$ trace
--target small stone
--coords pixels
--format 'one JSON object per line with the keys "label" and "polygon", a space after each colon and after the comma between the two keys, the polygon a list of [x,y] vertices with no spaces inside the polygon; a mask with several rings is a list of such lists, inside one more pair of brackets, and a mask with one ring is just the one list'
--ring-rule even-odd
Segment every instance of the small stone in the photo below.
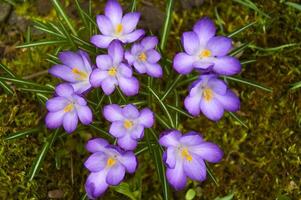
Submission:
{"label": "small stone", "polygon": [[48,191],[48,197],[52,199],[60,199],[64,197],[64,194],[62,190],[57,189],[55,190]]}
{"label": "small stone", "polygon": [[0,22],[4,22],[7,18],[11,11],[11,5],[6,3],[0,3]]}
{"label": "small stone", "polygon": [[198,7],[202,5],[204,1],[205,0],[180,0],[181,4],[184,9],[192,9],[194,7]]}
{"label": "small stone", "polygon": [[13,11],[10,16],[8,21],[9,25],[14,25],[20,30],[23,32],[25,32],[29,24],[29,21],[24,18],[24,17],[17,15],[15,11]]}
{"label": "small stone", "polygon": [[138,11],[142,13],[141,17],[141,21],[140,24],[142,28],[149,30],[153,33],[158,33],[160,30],[163,24],[165,15],[161,10],[155,7],[146,5],[144,6],[142,6]]}
{"label": "small stone", "polygon": [[36,3],[37,7],[37,11],[40,15],[44,15],[44,16],[48,14],[49,14],[49,13],[51,10],[52,6],[51,1],[47,0],[37,0]]}

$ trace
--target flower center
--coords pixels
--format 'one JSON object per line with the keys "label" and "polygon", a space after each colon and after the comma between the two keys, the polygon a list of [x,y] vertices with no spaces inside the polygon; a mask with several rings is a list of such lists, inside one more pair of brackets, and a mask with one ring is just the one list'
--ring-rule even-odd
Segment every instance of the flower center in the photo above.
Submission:
{"label": "flower center", "polygon": [[75,67],[72,69],[72,73],[78,76],[78,78],[76,79],[82,80],[86,80],[88,76],[87,73],[84,72],[79,70],[79,69]]}
{"label": "flower center", "polygon": [[144,62],[145,61],[147,60],[147,57],[145,53],[143,53],[145,52],[141,53],[138,57],[139,60]]}
{"label": "flower center", "polygon": [[207,88],[203,90],[203,94],[202,94],[205,100],[208,101],[212,100],[213,96],[213,91],[209,88]]}
{"label": "flower center", "polygon": [[68,104],[66,107],[65,105],[64,112],[67,112],[65,113],[72,111],[74,109],[74,105],[75,104],[72,103]]}
{"label": "flower center", "polygon": [[183,148],[181,151],[181,154],[182,158],[186,159],[188,161],[192,161],[193,158],[192,157],[190,153],[189,153],[187,148]]}
{"label": "flower center", "polygon": [[118,35],[122,33],[121,32],[123,31],[123,25],[122,24],[118,24],[115,29],[115,33]]}
{"label": "flower center", "polygon": [[201,52],[199,55],[200,58],[206,58],[211,56],[212,54],[210,50],[206,49],[205,49],[202,51]]}
{"label": "flower center", "polygon": [[116,164],[116,160],[114,158],[110,157],[107,161],[107,167],[111,167],[115,165]]}
{"label": "flower center", "polygon": [[133,127],[133,122],[129,120],[125,120],[123,125],[124,125],[125,128],[128,129]]}
{"label": "flower center", "polygon": [[116,76],[117,72],[117,71],[116,67],[113,67],[109,69],[108,74],[111,76]]}

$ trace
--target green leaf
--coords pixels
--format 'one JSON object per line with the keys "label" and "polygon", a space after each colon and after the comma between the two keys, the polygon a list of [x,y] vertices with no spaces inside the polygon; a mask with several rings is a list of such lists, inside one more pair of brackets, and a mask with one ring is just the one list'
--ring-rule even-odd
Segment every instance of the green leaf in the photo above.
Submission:
{"label": "green leaf", "polygon": [[182,115],[192,119],[193,118],[195,118],[189,114],[183,110],[182,110],[179,108],[178,107],[167,104],[166,105],[167,107],[175,111],[177,112],[175,113],[178,113]]}
{"label": "green leaf", "polygon": [[210,166],[206,163],[208,162],[205,162],[206,166],[206,170],[208,174],[211,179],[215,184],[217,186],[218,186],[218,182],[213,173]]}
{"label": "green leaf", "polygon": [[252,22],[248,24],[232,32],[228,34],[228,37],[232,37],[240,33],[249,28],[255,24],[256,24],[256,22]]}
{"label": "green leaf", "polygon": [[5,138],[4,140],[8,141],[10,140],[22,138],[30,134],[38,132],[41,129],[39,128],[32,128],[34,129],[25,130],[16,132],[11,134],[6,137]]}
{"label": "green leaf", "polygon": [[196,195],[196,191],[194,189],[190,189],[186,192],[185,199],[186,200],[193,200],[194,199]]}
{"label": "green leaf", "polygon": [[234,194],[232,193],[224,197],[218,197],[214,199],[216,200],[232,200],[234,196]]}
{"label": "green leaf", "polygon": [[161,52],[164,52],[167,41],[169,35],[171,24],[172,17],[174,4],[174,0],[167,0],[166,13],[164,25],[162,29],[162,31],[160,43],[160,48]]}
{"label": "green leaf", "polygon": [[176,86],[179,81],[183,76],[182,75],[178,75],[177,77],[168,88],[167,91],[166,89],[164,95],[161,99],[161,101],[164,101],[166,98]]}
{"label": "green leaf", "polygon": [[13,78],[17,77],[11,72],[12,71],[8,69],[7,66],[3,65],[5,64],[0,63],[0,67],[12,78]]}
{"label": "green leaf", "polygon": [[134,12],[136,10],[138,1],[136,0],[132,0],[131,11],[132,12]]}
{"label": "green leaf", "polygon": [[301,4],[296,3],[292,2],[285,2],[285,4],[286,4],[300,11],[301,11]]}
{"label": "green leaf", "polygon": [[137,199],[134,194],[130,189],[130,187],[128,183],[123,182],[117,186],[116,186],[111,187],[117,192],[126,196],[132,200],[137,200]]}
{"label": "green leaf", "polygon": [[294,83],[290,89],[293,90],[295,90],[301,87],[301,80],[300,82]]}
{"label": "green leaf", "polygon": [[229,112],[229,115],[235,119],[237,121],[243,126],[248,129],[250,128],[246,125],[246,123],[241,120],[235,113]]}
{"label": "green leaf", "polygon": [[240,46],[232,50],[229,54],[231,56],[235,56],[240,53],[251,45],[251,42],[250,42],[243,44]]}
{"label": "green leaf", "polygon": [[274,91],[270,88],[263,86],[258,83],[256,83],[256,82],[241,78],[237,77],[223,76],[226,80],[229,80],[245,84],[250,86],[255,87],[268,92],[272,92]]}
{"label": "green leaf", "polygon": [[250,45],[250,48],[259,50],[260,51],[270,52],[279,51],[285,48],[293,47],[296,46],[300,46],[300,44],[298,43],[289,43],[291,44],[286,44],[275,47],[265,48],[259,47],[254,45]]}
{"label": "green leaf", "polygon": [[251,0],[233,0],[236,2],[241,4],[246,7],[251,9],[268,18],[269,18],[271,17],[259,9],[258,8]]}
{"label": "green leaf", "polygon": [[19,45],[15,48],[26,48],[39,46],[52,45],[66,44],[67,42],[64,40],[40,40],[42,41],[35,42],[25,43],[21,45]]}
{"label": "green leaf", "polygon": [[10,87],[5,81],[0,80],[0,87],[2,87],[6,94],[13,95],[14,95],[14,92]]}

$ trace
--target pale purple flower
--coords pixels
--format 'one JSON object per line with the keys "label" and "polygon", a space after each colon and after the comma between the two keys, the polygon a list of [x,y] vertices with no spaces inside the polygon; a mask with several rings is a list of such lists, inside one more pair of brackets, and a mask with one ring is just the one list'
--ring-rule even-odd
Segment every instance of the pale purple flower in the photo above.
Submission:
{"label": "pale purple flower", "polygon": [[209,71],[212,71],[217,74],[224,75],[233,75],[239,73],[241,70],[241,65],[238,59],[227,55],[232,48],[232,41],[230,38],[222,36],[215,36],[216,32],[216,28],[213,22],[208,18],[203,18],[194,25],[193,31],[189,32],[185,32],[182,37],[182,43],[184,47],[185,52],[178,53],[174,59],[173,66],[176,71],[181,74],[186,74],[190,73],[193,69]]}
{"label": "pale purple flower", "polygon": [[139,88],[139,83],[137,79],[133,75],[132,70],[127,64],[123,63],[124,53],[124,49],[119,41],[115,40],[110,45],[108,49],[108,55],[101,55],[97,56],[96,60],[97,68],[92,71],[90,78],[90,82],[93,87],[99,87],[101,86],[105,94],[108,95],[112,94],[118,85],[123,92],[126,96],[132,96],[138,94]]}
{"label": "pale purple flower", "polygon": [[160,54],[155,48],[158,43],[158,41],[157,37],[153,36],[149,37],[145,37],[141,42],[142,43],[136,43],[132,46],[131,50],[125,53],[125,57],[129,64],[134,66],[135,69],[141,74],[145,74],[145,73],[153,77],[161,77],[163,74],[162,69],[158,62],[161,58]]}
{"label": "pale purple flower", "polygon": [[87,169],[91,172],[86,181],[85,187],[87,194],[90,199],[95,199],[102,195],[109,186],[111,185],[115,186],[120,184],[120,183],[124,178],[126,172],[130,173],[134,173],[136,169],[137,165],[137,160],[133,152],[127,151],[123,151],[117,147],[110,145],[106,140],[99,138],[90,140],[86,145],[86,149],[93,154],[88,158],[84,164]]}
{"label": "pale purple flower", "polygon": [[89,77],[93,67],[90,60],[89,55],[85,52],[80,50],[76,52],[67,51],[65,52],[61,52],[58,57],[63,64],[54,65],[50,70],[49,68],[49,73],[57,77],[62,79],[67,82],[69,82],[73,87],[75,91],[75,92],[80,94],[84,92],[85,92],[91,88]]}
{"label": "pale purple flower", "polygon": [[215,144],[208,142],[204,141],[202,137],[196,132],[189,132],[182,136],[181,132],[175,130],[171,130],[166,132],[160,137],[159,142],[162,146],[166,147],[166,150],[163,155],[163,159],[167,167],[166,174],[169,183],[177,190],[181,190],[186,186],[187,178],[188,177],[193,180],[200,181],[204,181],[206,178],[206,166],[204,160],[214,163],[220,162],[222,158],[223,154],[222,150]]}
{"label": "pale purple flower", "polygon": [[137,25],[140,18],[140,13],[136,12],[127,13],[123,16],[122,8],[119,3],[115,0],[108,0],[105,9],[105,15],[97,15],[97,24],[99,29],[101,33],[100,35],[94,35],[91,39],[91,43],[100,48],[107,48],[112,41],[116,39],[124,43],[130,43],[134,42],[144,35],[145,31],[141,29],[135,30]]}
{"label": "pale purple flower", "polygon": [[82,97],[75,93],[73,87],[69,84],[65,83],[57,86],[55,90],[57,96],[50,99],[46,102],[46,106],[48,113],[45,118],[46,126],[51,129],[58,128],[63,124],[65,131],[69,133],[73,132],[76,128],[78,123],[78,118],[82,124],[87,125],[92,122],[92,113],[91,109],[87,105],[86,100]]}
{"label": "pale purple flower", "polygon": [[219,120],[223,116],[224,110],[232,112],[236,112],[240,107],[240,101],[236,94],[230,90],[227,86],[225,82],[219,79],[214,75],[201,75],[199,79],[192,84],[189,95],[186,98],[184,102],[185,107],[191,115],[196,116],[201,112],[208,118],[215,121]]}
{"label": "pale purple flower", "polygon": [[119,146],[126,150],[134,150],[137,145],[137,141],[143,138],[144,134],[144,129],[152,127],[154,122],[154,117],[153,113],[150,109],[146,108],[142,109],[140,112],[135,106],[131,104],[127,105],[123,108],[116,104],[112,104],[104,107],[103,112],[104,117],[109,121],[112,122],[109,132],[112,135],[117,138],[117,142]]}

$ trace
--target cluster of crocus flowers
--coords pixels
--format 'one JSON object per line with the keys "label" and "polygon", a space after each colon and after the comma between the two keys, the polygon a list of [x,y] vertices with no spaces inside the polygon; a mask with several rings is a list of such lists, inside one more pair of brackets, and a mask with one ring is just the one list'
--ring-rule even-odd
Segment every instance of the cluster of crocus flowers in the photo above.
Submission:
{"label": "cluster of crocus flowers", "polygon": [[229,89],[227,87],[226,83],[218,79],[218,75],[235,75],[241,71],[241,64],[237,58],[227,55],[232,49],[232,41],[230,38],[222,36],[215,36],[216,32],[216,28],[212,20],[208,18],[203,18],[196,23],[193,28],[193,31],[185,32],[182,37],[182,42],[185,52],[178,53],[174,58],[173,66],[176,71],[181,74],[188,74],[194,69],[200,72],[201,74],[198,80],[191,85],[189,95],[185,100],[185,107],[191,115],[196,116],[201,112],[208,118],[215,121],[219,120],[223,116],[224,110],[234,112],[239,110],[240,104],[238,97]]}

